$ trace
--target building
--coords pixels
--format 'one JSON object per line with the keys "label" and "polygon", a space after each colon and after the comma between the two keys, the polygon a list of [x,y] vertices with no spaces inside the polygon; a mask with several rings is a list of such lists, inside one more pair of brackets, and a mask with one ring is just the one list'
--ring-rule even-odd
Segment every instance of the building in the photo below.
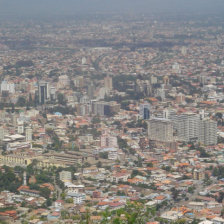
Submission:
{"label": "building", "polygon": [[150,140],[165,142],[172,142],[173,140],[173,125],[171,121],[167,119],[155,118],[148,121],[148,136]]}
{"label": "building", "polygon": [[111,148],[116,147],[114,148],[118,147],[117,138],[117,137],[112,135],[108,133],[103,133],[105,134],[101,135],[101,147],[104,148]]}
{"label": "building", "polygon": [[175,110],[166,108],[163,112],[163,118],[167,119],[171,119],[171,121],[173,117],[176,116],[176,111]]}
{"label": "building", "polygon": [[205,172],[202,170],[196,170],[196,168],[193,172],[193,179],[196,180],[204,180],[205,178]]}
{"label": "building", "polygon": [[29,128],[29,127],[25,129],[25,132],[26,142],[31,142],[32,140],[32,136],[33,132],[32,128]]}
{"label": "building", "polygon": [[25,157],[21,155],[8,154],[10,155],[0,155],[0,164],[3,165],[9,166],[12,167],[18,166],[25,167],[31,164],[32,163],[32,159],[28,157]]}
{"label": "building", "polygon": [[72,173],[68,171],[61,171],[59,174],[60,180],[64,182],[71,182],[72,180]]}
{"label": "building", "polygon": [[212,120],[208,118],[200,119],[200,115],[198,114],[191,113],[187,113],[177,116],[175,116],[172,118],[174,122],[174,126],[177,132],[178,139],[181,141],[190,142],[188,141],[200,142],[205,145],[216,145],[217,143],[217,122]]}
{"label": "building", "polygon": [[104,84],[105,88],[109,90],[110,92],[113,88],[113,86],[112,77],[108,76],[104,78]]}
{"label": "building", "polygon": [[198,141],[199,133],[199,127],[200,119],[199,115],[192,113],[186,113],[178,116],[174,116],[173,118],[174,124],[174,128],[177,132],[178,139],[181,141],[189,142],[190,141]]}
{"label": "building", "polygon": [[6,131],[4,127],[0,127],[0,141],[2,141],[3,140],[6,133]]}
{"label": "building", "polygon": [[92,111],[94,115],[105,116],[111,116],[116,113],[120,111],[120,104],[117,103],[113,101],[109,102],[99,101],[92,101]]}
{"label": "building", "polygon": [[72,198],[75,205],[79,205],[83,203],[85,201],[86,197],[86,195],[82,193],[78,193],[68,192],[67,194],[67,198]]}
{"label": "building", "polygon": [[92,82],[89,86],[88,84],[87,90],[87,94],[89,98],[89,99],[93,99],[94,97],[95,91],[95,87],[93,83]]}
{"label": "building", "polygon": [[3,81],[1,84],[1,94],[3,92],[7,92],[13,94],[15,93],[15,84],[13,83],[8,83],[7,81]]}
{"label": "building", "polygon": [[40,104],[44,104],[48,101],[50,97],[49,90],[49,84],[46,82],[43,81],[39,82],[38,86],[38,90],[39,102]]}
{"label": "building", "polygon": [[217,122],[210,119],[202,119],[204,120],[200,120],[200,124],[199,131],[200,129],[199,138],[199,142],[200,142],[205,145],[216,145],[217,143]]}
{"label": "building", "polygon": [[148,103],[143,103],[145,104],[140,104],[139,108],[139,112],[140,118],[145,120],[150,118],[150,104]]}

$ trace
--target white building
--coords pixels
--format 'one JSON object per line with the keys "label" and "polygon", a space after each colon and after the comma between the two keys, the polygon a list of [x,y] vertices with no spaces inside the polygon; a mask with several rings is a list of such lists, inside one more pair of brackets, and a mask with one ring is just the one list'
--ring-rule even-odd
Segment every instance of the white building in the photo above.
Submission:
{"label": "white building", "polygon": [[26,142],[31,142],[32,140],[32,135],[33,133],[32,128],[26,128],[25,133],[26,138]]}
{"label": "white building", "polygon": [[77,205],[82,204],[85,200],[86,199],[86,195],[82,193],[74,193],[68,192],[67,196],[68,198],[72,198],[75,205]]}
{"label": "white building", "polygon": [[173,140],[173,125],[171,121],[167,119],[154,118],[148,121],[148,135],[150,140],[160,141],[165,142],[172,142]]}
{"label": "white building", "polygon": [[13,83],[8,83],[7,81],[3,81],[1,84],[1,93],[4,91],[6,91],[12,94],[16,93],[15,92],[15,84]]}
{"label": "white building", "polygon": [[199,138],[199,142],[200,142],[205,145],[216,145],[217,143],[217,122],[210,119],[204,119],[200,121],[200,128],[199,126],[200,131]]}
{"label": "white building", "polygon": [[68,171],[62,171],[59,173],[59,177],[61,181],[66,182],[71,182],[72,180],[72,173]]}
{"label": "white building", "polygon": [[190,141],[197,140],[199,136],[199,127],[200,119],[199,115],[192,113],[187,113],[176,116],[173,119],[174,123],[174,127],[177,131],[177,135],[179,140],[188,142]]}

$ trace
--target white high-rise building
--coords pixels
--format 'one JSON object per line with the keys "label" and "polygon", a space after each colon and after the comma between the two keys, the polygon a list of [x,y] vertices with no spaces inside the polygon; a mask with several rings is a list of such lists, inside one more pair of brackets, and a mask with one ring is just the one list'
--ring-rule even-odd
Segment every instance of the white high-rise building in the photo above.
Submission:
{"label": "white high-rise building", "polygon": [[177,131],[177,135],[179,140],[182,141],[187,141],[185,142],[193,141],[197,140],[199,136],[199,125],[200,119],[199,115],[192,113],[186,113],[178,116],[174,116],[173,119],[174,123],[174,127]]}
{"label": "white high-rise building", "polygon": [[106,89],[111,90],[113,89],[113,84],[112,77],[108,76],[104,78],[104,85]]}
{"label": "white high-rise building", "polygon": [[199,142],[200,142],[205,145],[216,145],[217,143],[217,122],[210,119],[204,119],[200,121],[200,127]]}
{"label": "white high-rise building", "polygon": [[26,128],[25,133],[26,138],[26,142],[31,142],[32,140],[32,135],[33,133],[32,128],[28,128],[30,127]]}
{"label": "white high-rise building", "polygon": [[191,113],[188,113],[177,116],[175,116],[171,119],[174,121],[174,128],[176,129],[178,138],[181,141],[189,142],[190,141],[200,142],[205,145],[216,145],[217,143],[217,122],[212,120],[208,118],[204,118],[204,115]]}
{"label": "white high-rise building", "polygon": [[160,141],[163,142],[171,142],[174,140],[173,137],[173,126],[172,121],[168,120],[169,119],[153,118],[148,121],[148,136],[150,140]]}

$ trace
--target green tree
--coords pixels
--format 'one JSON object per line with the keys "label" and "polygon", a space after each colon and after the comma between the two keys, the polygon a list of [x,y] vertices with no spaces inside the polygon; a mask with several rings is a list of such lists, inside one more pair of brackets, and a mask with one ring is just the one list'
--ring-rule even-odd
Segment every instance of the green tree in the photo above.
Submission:
{"label": "green tree", "polygon": [[26,105],[26,99],[24,97],[20,96],[17,101],[17,106],[21,107],[25,107]]}
{"label": "green tree", "polygon": [[40,188],[40,195],[47,199],[47,197],[48,199],[51,193],[51,191],[47,188]]}
{"label": "green tree", "polygon": [[62,105],[66,105],[67,103],[67,102],[65,98],[64,94],[60,93],[57,95],[58,103]]}

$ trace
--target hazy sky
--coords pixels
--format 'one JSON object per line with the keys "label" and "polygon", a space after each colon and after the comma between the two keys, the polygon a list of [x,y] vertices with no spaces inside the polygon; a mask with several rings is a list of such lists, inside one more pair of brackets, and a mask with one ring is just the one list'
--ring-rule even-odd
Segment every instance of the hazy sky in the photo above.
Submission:
{"label": "hazy sky", "polygon": [[14,14],[18,15],[35,14],[51,14],[49,15],[58,14],[71,14],[91,12],[110,12],[108,11],[116,12],[166,12],[170,13],[193,12],[205,13],[224,12],[224,0],[0,0],[0,14]]}

